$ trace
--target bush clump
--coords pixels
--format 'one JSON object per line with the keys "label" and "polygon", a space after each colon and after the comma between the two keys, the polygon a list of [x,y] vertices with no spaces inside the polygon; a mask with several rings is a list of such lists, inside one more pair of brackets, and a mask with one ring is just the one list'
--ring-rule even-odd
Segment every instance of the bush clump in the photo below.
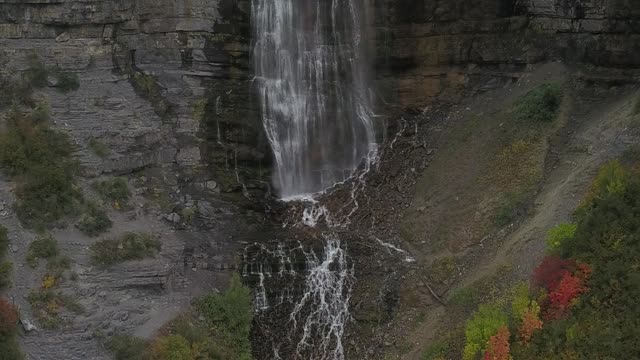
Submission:
{"label": "bush clump", "polygon": [[117,239],[109,239],[101,240],[91,245],[90,250],[91,254],[91,258],[94,264],[106,266],[112,265],[116,263],[132,260],[138,260],[148,257],[152,257],[161,250],[161,242],[149,234],[145,234],[129,232]]}
{"label": "bush clump", "polygon": [[217,357],[242,360],[251,360],[251,345],[249,337],[253,315],[250,289],[243,285],[238,275],[236,273],[231,280],[230,288],[225,293],[205,296],[196,302],[196,308],[201,315],[205,317],[208,326],[211,330],[210,337],[213,344],[218,345],[213,348]]}
{"label": "bush clump", "polygon": [[48,81],[49,71],[44,63],[36,53],[32,53],[27,56],[26,61],[28,65],[28,69],[25,71],[24,76],[25,80],[33,87],[38,88],[42,88],[48,86]]}
{"label": "bush clump", "polygon": [[121,177],[117,177],[109,180],[98,181],[93,184],[94,189],[103,200],[113,203],[116,207],[125,206],[127,203],[131,195],[126,179]]}
{"label": "bush clump", "polygon": [[57,82],[57,89],[64,93],[77,90],[80,86],[78,75],[74,73],[64,72],[59,72],[56,74]]}
{"label": "bush clump", "polygon": [[3,298],[0,298],[0,359],[7,360],[22,360],[24,357],[20,350],[16,337],[17,333],[17,325],[19,317],[17,309],[7,300]]}
{"label": "bush clump", "polygon": [[546,83],[530,91],[516,102],[515,107],[515,111],[516,117],[520,120],[524,120],[538,122],[549,122],[554,120],[560,108],[562,102],[563,92],[561,85],[556,83]]}
{"label": "bush clump", "polygon": [[57,241],[50,235],[45,235],[38,238],[30,243],[29,246],[26,259],[28,264],[33,268],[37,267],[40,259],[45,259],[47,260],[52,259],[59,255],[59,251],[57,245]]}
{"label": "bush clump", "polygon": [[27,228],[44,228],[53,224],[66,216],[76,214],[83,199],[81,193],[74,183],[74,177],[78,169],[77,162],[72,159],[71,155],[73,148],[67,136],[51,129],[37,117],[14,110],[8,114],[7,127],[0,135],[0,163],[7,173],[18,179],[16,211],[18,217]]}
{"label": "bush clump", "polygon": [[77,228],[86,235],[93,237],[97,236],[109,230],[113,224],[104,209],[93,203],[89,203],[87,206],[86,212],[82,215],[76,225]]}

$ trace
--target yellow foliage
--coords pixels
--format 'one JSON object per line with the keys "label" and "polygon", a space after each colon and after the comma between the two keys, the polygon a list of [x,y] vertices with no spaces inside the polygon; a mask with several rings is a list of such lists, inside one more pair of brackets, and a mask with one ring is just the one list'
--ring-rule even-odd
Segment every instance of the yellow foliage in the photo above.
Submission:
{"label": "yellow foliage", "polygon": [[56,281],[55,277],[51,275],[46,275],[48,276],[45,276],[42,282],[42,287],[45,289],[49,289],[55,286],[56,285]]}

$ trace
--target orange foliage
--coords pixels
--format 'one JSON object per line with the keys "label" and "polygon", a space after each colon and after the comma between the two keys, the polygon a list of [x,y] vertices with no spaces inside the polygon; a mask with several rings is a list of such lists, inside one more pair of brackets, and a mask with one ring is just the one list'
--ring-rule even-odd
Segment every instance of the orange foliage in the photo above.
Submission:
{"label": "orange foliage", "polygon": [[512,358],[510,354],[510,345],[509,341],[510,335],[509,331],[506,325],[499,329],[497,334],[493,336],[489,339],[487,349],[484,356],[484,360],[511,360]]}
{"label": "orange foliage", "polygon": [[535,309],[529,308],[523,315],[521,325],[519,329],[519,335],[520,341],[524,344],[528,344],[532,337],[535,330],[541,329],[543,325],[543,321],[539,317]]}
{"label": "orange foliage", "polygon": [[0,335],[6,335],[15,331],[18,319],[18,315],[17,311],[13,305],[8,301],[6,299],[0,298]]}

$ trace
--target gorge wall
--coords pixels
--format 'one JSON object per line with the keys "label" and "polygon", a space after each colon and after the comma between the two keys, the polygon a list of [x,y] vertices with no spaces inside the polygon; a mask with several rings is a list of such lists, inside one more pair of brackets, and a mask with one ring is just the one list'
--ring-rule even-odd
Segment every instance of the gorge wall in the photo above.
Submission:
{"label": "gorge wall", "polygon": [[[50,92],[53,119],[61,122],[83,149],[93,137],[118,150],[106,160],[100,160],[88,151],[79,151],[86,174],[123,173],[157,163],[173,165],[216,180],[224,190],[239,191],[238,178],[261,179],[269,176],[271,159],[258,112],[259,106],[251,81],[253,74],[250,55],[250,2],[246,0],[164,0],[158,1],[50,0],[1,1],[0,6],[0,40],[3,71],[9,73],[25,70],[25,56],[35,51],[49,64],[80,75],[80,91],[63,96]],[[547,61],[563,60],[571,63],[615,69],[619,79],[630,79],[625,70],[640,65],[640,8],[631,0],[536,0],[526,1],[504,0],[445,1],[437,0],[374,0],[370,4],[379,94],[384,101],[404,105],[424,105],[435,98],[455,100],[470,81],[479,80],[487,82],[495,77],[508,79],[529,64]],[[248,188],[263,188],[265,183],[257,182]]]}
{"label": "gorge wall", "polygon": [[524,70],[528,64],[552,61],[563,61],[572,64],[615,69],[606,73],[618,79],[629,79],[624,70],[640,66],[640,7],[635,0],[531,0],[524,1],[506,0],[443,1],[437,0],[375,0],[375,17],[377,68],[381,85],[391,93],[391,101],[403,104],[424,104],[437,97],[455,99],[468,82],[477,79],[487,82],[494,76],[508,78],[514,73]]}

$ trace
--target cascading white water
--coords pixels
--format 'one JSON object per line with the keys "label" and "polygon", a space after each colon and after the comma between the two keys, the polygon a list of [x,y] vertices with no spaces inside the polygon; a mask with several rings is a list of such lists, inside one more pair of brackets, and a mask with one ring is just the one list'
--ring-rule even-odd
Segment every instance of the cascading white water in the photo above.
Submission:
{"label": "cascading white water", "polygon": [[273,151],[275,163],[274,184],[282,198],[294,198],[316,193],[348,178],[363,161],[368,161],[376,149],[374,129],[367,85],[367,64],[361,30],[365,21],[363,0],[251,0],[255,42],[254,55],[256,79],[259,91],[264,128]]}
{"label": "cascading white water", "polygon": [[314,252],[305,253],[309,272],[306,278],[304,293],[302,297],[295,306],[290,316],[294,331],[299,330],[303,335],[296,348],[298,358],[305,358],[304,354],[313,354],[315,360],[344,360],[344,352],[342,338],[349,315],[349,302],[351,294],[351,282],[353,275],[353,269],[348,265],[346,252],[341,246],[339,239],[330,236],[325,239],[324,251],[320,259]]}

